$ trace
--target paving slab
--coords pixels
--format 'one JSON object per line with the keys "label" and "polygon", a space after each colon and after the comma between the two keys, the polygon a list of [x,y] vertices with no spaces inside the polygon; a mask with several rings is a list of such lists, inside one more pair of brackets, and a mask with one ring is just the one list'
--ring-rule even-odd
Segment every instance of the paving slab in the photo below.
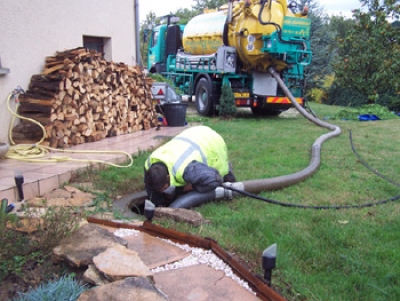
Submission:
{"label": "paving slab", "polygon": [[129,236],[124,236],[123,239],[128,242],[128,249],[132,250],[137,252],[139,256],[147,267],[151,269],[173,262],[178,261],[190,255],[190,253],[161,239],[142,232],[137,231],[139,233]]}
{"label": "paving slab", "polygon": [[143,262],[136,251],[130,250],[124,246],[120,245],[114,245],[98,255],[93,258],[93,262],[97,269],[109,279],[113,280],[112,281],[124,279],[128,277],[150,277],[153,275],[149,268]]}
{"label": "paving slab", "polygon": [[261,300],[257,296],[240,285],[232,279],[225,276],[224,272],[216,270],[204,264],[200,264],[184,268],[159,272],[154,274],[155,286],[168,296],[169,301],[227,301],[252,301]]}
{"label": "paving slab", "polygon": [[170,301],[167,296],[160,292],[148,278],[140,277],[132,277],[117,281],[108,284],[92,288],[82,293],[77,301],[128,301],[132,300],[137,301]]}

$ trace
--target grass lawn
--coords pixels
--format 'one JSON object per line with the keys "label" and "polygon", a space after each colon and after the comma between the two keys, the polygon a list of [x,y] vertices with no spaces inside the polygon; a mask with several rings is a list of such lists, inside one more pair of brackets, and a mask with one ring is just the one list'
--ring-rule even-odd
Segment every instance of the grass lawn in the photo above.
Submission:
{"label": "grass lawn", "polygon": [[[194,209],[213,222],[198,228],[163,220],[162,225],[204,237],[212,237],[228,251],[238,254],[259,274],[263,274],[261,267],[261,256],[264,249],[274,243],[278,245],[277,268],[273,271],[272,286],[289,300],[400,300],[400,200],[361,209],[323,210],[287,208],[246,197],[237,197],[231,201],[225,200],[210,203]],[[313,176],[302,182],[282,190],[260,193],[265,197],[287,203],[313,205],[337,205],[370,203],[389,199],[400,195],[400,118],[387,120],[365,122],[327,119],[326,121],[341,127],[342,134],[325,142],[322,147],[320,168]],[[283,119],[276,117],[257,117],[244,110],[237,118],[228,121],[189,115],[188,122],[200,122],[214,129],[223,136],[228,146],[230,158],[238,181],[266,178],[296,173],[309,164],[311,143],[329,130],[317,126],[302,117],[295,119]],[[133,187],[138,190],[143,190],[143,164],[148,152],[136,157],[134,166],[128,170],[109,169],[100,173],[98,184],[109,189],[114,194],[126,192]],[[310,104],[320,119],[334,116],[340,107]],[[362,164],[352,150],[349,137],[351,131],[354,148],[371,168],[391,179],[394,183],[381,178]]]}

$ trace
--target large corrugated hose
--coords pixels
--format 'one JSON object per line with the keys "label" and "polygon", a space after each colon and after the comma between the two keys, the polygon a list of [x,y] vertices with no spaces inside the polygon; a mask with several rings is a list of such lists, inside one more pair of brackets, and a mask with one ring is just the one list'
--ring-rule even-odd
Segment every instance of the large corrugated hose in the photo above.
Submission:
{"label": "large corrugated hose", "polygon": [[316,118],[310,114],[299,104],[297,102],[274,68],[270,68],[269,71],[276,80],[281,88],[299,112],[306,118],[318,126],[329,129],[331,132],[324,134],[315,140],[311,149],[311,158],[308,166],[304,169],[296,173],[272,178],[252,180],[242,182],[245,191],[253,193],[258,193],[262,191],[267,191],[276,190],[293,185],[304,180],[314,174],[320,166],[320,153],[322,144],[327,140],[333,137],[340,135],[341,131],[340,127],[327,123]]}
{"label": "large corrugated hose", "polygon": [[[269,191],[281,189],[295,184],[305,180],[316,172],[320,165],[320,156],[322,144],[327,140],[341,134],[341,130],[340,127],[327,123],[316,118],[305,110],[295,99],[280,77],[275,68],[271,68],[268,70],[277,81],[279,85],[295,107],[303,116],[318,126],[326,128],[330,130],[330,132],[323,135],[316,139],[311,148],[311,158],[308,166],[304,169],[296,173],[287,175],[270,178],[250,180],[236,183],[232,183],[233,188],[237,190],[242,190],[251,193],[258,193],[262,191]],[[177,208],[190,208],[216,199],[225,197],[226,193],[207,193],[207,194],[196,192],[183,195],[171,204],[170,207]]]}
{"label": "large corrugated hose", "polygon": [[171,208],[190,208],[194,207],[199,206],[215,199],[216,199],[215,191],[213,190],[214,191],[200,193],[200,192],[195,191],[191,191],[185,194],[177,199],[172,203],[168,206]]}

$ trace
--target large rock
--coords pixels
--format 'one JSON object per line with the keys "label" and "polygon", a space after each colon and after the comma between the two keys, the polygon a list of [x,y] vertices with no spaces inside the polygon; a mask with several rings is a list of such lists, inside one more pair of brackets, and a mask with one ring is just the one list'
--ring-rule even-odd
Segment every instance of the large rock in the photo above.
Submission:
{"label": "large rock", "polygon": [[16,223],[8,221],[6,225],[8,229],[12,229],[15,231],[26,233],[31,233],[35,232],[42,226],[44,222],[43,219],[36,217],[29,217],[22,215],[17,215],[19,219]]}
{"label": "large rock", "polygon": [[34,207],[39,207],[62,206],[68,206],[81,207],[90,205],[96,197],[94,194],[81,191],[81,190],[72,186],[65,186],[64,189],[56,189],[45,194],[40,198],[34,198],[26,201],[27,204]]}
{"label": "large rock", "polygon": [[93,262],[98,270],[108,278],[112,281],[123,279],[129,277],[152,277],[153,273],[149,269],[143,262],[138,255],[138,253],[125,247],[121,245],[114,245],[106,250],[106,251],[98,255],[93,258]]}
{"label": "large rock", "polygon": [[71,199],[67,199],[63,197],[57,197],[53,198],[49,198],[47,199],[41,198],[33,198],[26,201],[27,204],[32,207],[44,207],[63,206],[71,206],[70,202],[68,201]]}
{"label": "large rock", "polygon": [[104,285],[109,283],[112,282],[105,278],[95,266],[94,264],[90,264],[88,267],[88,269],[84,272],[83,277],[85,281],[93,285],[98,286]]}
{"label": "large rock", "polygon": [[109,231],[95,224],[86,224],[76,231],[69,237],[62,240],[59,245],[53,249],[54,261],[67,261],[71,266],[76,267],[87,266],[93,262],[93,258],[111,247],[118,245],[127,246],[128,243],[123,239],[115,236]]}
{"label": "large rock", "polygon": [[80,296],[77,301],[125,301],[129,300],[142,301],[168,301],[168,297],[158,290],[148,278],[138,277],[131,277],[133,278],[128,278],[97,287],[84,292]]}
{"label": "large rock", "polygon": [[175,220],[179,222],[185,222],[191,224],[195,226],[199,226],[203,224],[210,223],[210,221],[209,220],[205,220],[202,215],[198,212],[191,210],[183,208],[175,208],[161,207],[157,207],[155,210],[155,216],[158,217],[167,217]]}

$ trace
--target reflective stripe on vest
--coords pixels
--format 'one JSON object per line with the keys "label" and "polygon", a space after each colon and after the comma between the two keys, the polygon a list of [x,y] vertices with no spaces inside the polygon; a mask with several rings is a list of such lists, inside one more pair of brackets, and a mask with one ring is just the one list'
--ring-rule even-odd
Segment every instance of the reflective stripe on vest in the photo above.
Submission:
{"label": "reflective stripe on vest", "polygon": [[180,140],[186,142],[190,144],[190,146],[179,158],[175,163],[172,170],[173,171],[173,175],[176,176],[176,174],[179,169],[188,157],[196,150],[199,152],[202,158],[202,163],[207,165],[207,159],[199,145],[196,143],[187,138],[183,137],[177,137],[174,139]]}
{"label": "reflective stripe on vest", "polygon": [[[176,176],[177,172],[182,165],[189,156],[196,150],[198,151],[202,159],[202,163],[206,164],[207,166],[207,158],[198,144],[185,137],[175,137],[174,139],[180,140],[186,142],[190,144],[190,146],[178,159],[175,163],[172,169],[173,175]],[[152,164],[151,163],[151,156],[149,156],[146,161],[147,167],[148,168],[150,168]]]}

